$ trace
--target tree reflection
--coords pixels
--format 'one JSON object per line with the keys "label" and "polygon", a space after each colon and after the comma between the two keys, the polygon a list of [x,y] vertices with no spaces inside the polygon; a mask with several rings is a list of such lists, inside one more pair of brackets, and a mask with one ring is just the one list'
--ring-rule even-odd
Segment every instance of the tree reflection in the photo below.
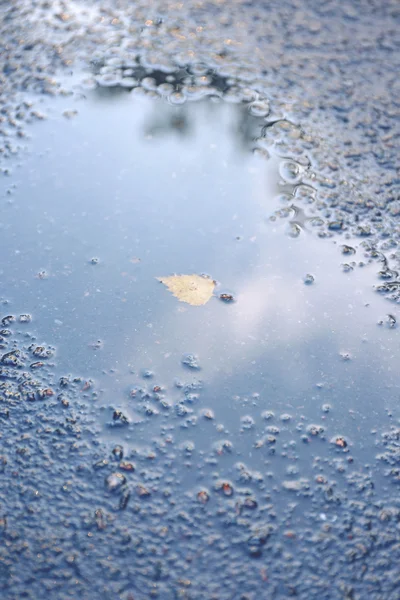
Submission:
{"label": "tree reflection", "polygon": [[[196,128],[196,106],[200,104],[206,108],[210,119],[220,118],[220,105],[223,101],[223,96],[229,89],[228,80],[209,70],[204,75],[207,79],[207,86],[196,85],[196,77],[187,69],[179,69],[173,73],[167,73],[160,70],[149,71],[139,64],[134,67],[130,66],[119,68],[119,75],[112,79],[107,79],[103,81],[100,73],[95,94],[98,99],[110,100],[138,89],[141,93],[153,92],[166,83],[169,91],[162,103],[159,98],[155,99],[153,112],[144,126],[144,132],[146,136],[159,137],[172,134],[184,137],[194,135]],[[242,151],[249,151],[254,144],[254,140],[261,135],[265,119],[251,115],[245,102],[230,103],[231,118],[229,124],[232,131],[234,141]],[[99,74],[102,68],[101,63],[96,63],[94,71]],[[191,99],[185,102],[185,91],[190,90]],[[181,96],[182,104],[176,103],[175,98]]]}

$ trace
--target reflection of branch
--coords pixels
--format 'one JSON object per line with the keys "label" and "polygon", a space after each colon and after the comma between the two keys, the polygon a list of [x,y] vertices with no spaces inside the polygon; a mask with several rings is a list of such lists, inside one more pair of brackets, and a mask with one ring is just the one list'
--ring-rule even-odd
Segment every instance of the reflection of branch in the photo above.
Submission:
{"label": "reflection of branch", "polygon": [[150,135],[154,137],[164,135],[173,132],[181,136],[187,136],[192,132],[193,127],[188,117],[188,112],[185,107],[171,107],[166,104],[163,107],[163,111],[160,111],[160,105],[158,102],[154,109],[150,124],[145,125],[145,134]]}
{"label": "reflection of branch", "polygon": [[[188,101],[182,106],[172,106],[166,103],[156,102],[148,122],[145,126],[145,134],[153,137],[166,135],[171,132],[186,137],[195,133],[198,112],[200,107],[207,112],[207,121],[213,120],[216,124],[215,128],[220,130],[226,126],[231,130],[233,141],[239,143],[241,150],[248,152],[252,147],[254,140],[259,136],[263,121],[249,113],[245,105],[229,105],[213,102],[207,99],[196,101]],[[221,118],[221,110],[229,111],[229,119],[228,123]]]}
{"label": "reflection of branch", "polygon": [[[92,63],[92,68],[97,77],[98,86],[95,91],[99,98],[108,99],[130,91],[134,88],[141,85],[142,80],[149,78],[153,80],[155,87],[165,83],[171,86],[171,93],[182,93],[188,85],[196,86],[196,75],[192,73],[190,67],[178,69],[172,73],[159,70],[151,71],[143,66],[138,59],[136,64],[120,68],[121,74],[110,86],[110,79],[103,83],[100,71],[104,63],[100,61]],[[155,107],[152,122],[145,127],[145,134],[153,136],[158,136],[173,132],[185,137],[194,132],[194,114],[198,105],[206,106],[208,115],[216,116],[218,120],[216,127],[220,128],[224,125],[220,118],[221,104],[208,99],[187,101],[183,106],[172,106],[166,102],[155,102]],[[229,125],[233,133],[234,140],[238,142],[242,150],[249,151],[255,139],[261,135],[263,130],[277,121],[265,125],[265,120],[251,114],[246,103],[228,105],[222,102],[225,110],[229,110],[231,117]],[[228,79],[217,75],[211,70],[207,70],[203,73],[209,80],[209,86],[222,95],[229,89]],[[132,81],[131,85],[125,85]]]}
{"label": "reflection of branch", "polygon": [[237,108],[239,109],[239,115],[238,124],[235,133],[239,134],[243,145],[247,150],[251,144],[259,134],[259,123],[256,124],[255,117],[250,114],[247,108],[239,105]]}

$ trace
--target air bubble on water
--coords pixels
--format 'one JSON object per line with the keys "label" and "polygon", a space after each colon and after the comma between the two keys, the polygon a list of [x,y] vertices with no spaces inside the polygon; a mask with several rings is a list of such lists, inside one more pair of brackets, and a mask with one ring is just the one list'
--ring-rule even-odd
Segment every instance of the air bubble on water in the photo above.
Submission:
{"label": "air bubble on water", "polygon": [[181,360],[182,364],[187,367],[194,370],[200,370],[200,366],[198,356],[188,353],[189,354],[184,354]]}
{"label": "air bubble on water", "polygon": [[270,216],[270,221],[275,221],[277,217],[278,218],[282,218],[281,219],[290,217],[292,215],[293,211],[293,207],[291,206],[289,207],[284,207],[280,209],[276,210],[274,214]]}
{"label": "air bubble on water", "polygon": [[175,105],[181,105],[185,103],[186,102],[186,98],[184,94],[180,92],[173,92],[168,96],[168,100],[170,104]]}
{"label": "air bubble on water", "polygon": [[321,227],[324,225],[324,221],[322,218],[318,217],[312,217],[307,219],[307,222],[310,227]]}
{"label": "air bubble on water", "polygon": [[190,410],[186,405],[182,403],[179,403],[175,405],[175,411],[178,417],[184,417],[193,412],[191,408]]}
{"label": "air bubble on water", "polygon": [[396,326],[396,319],[394,315],[390,314],[388,314],[387,317],[387,323],[389,328],[395,328]]}
{"label": "air bubble on water", "polygon": [[94,342],[91,342],[88,346],[94,350],[99,350],[103,348],[104,346],[104,342],[101,340],[99,339]]}
{"label": "air bubble on water", "polygon": [[387,280],[391,279],[395,279],[399,276],[398,272],[397,272],[386,267],[379,271],[378,271],[377,275],[382,279]]}
{"label": "air bubble on water", "polygon": [[208,72],[209,68],[205,63],[199,63],[194,63],[190,65],[190,71],[193,75],[201,77],[202,76],[206,76]]}
{"label": "air bubble on water", "polygon": [[188,403],[191,404],[192,404],[198,401],[199,397],[199,394],[193,393],[185,393],[185,397],[183,401]]}
{"label": "air bubble on water", "polygon": [[11,315],[7,315],[1,319],[1,323],[4,327],[16,321],[15,316]]}
{"label": "air bubble on water", "polygon": [[123,77],[120,81],[120,86],[129,90],[133,89],[139,83],[137,79],[133,77],[127,76],[126,76],[124,71],[124,75]]}
{"label": "air bubble on water", "polygon": [[171,402],[167,399],[165,398],[161,398],[159,402],[161,407],[166,410],[169,410],[173,406]]}
{"label": "air bubble on water", "polygon": [[308,434],[314,437],[318,437],[317,436],[321,437],[325,430],[323,426],[321,425],[315,424],[311,424],[307,426],[306,430]]}
{"label": "air bubble on water", "polygon": [[211,76],[206,75],[202,75],[195,78],[195,83],[197,86],[201,86],[206,87],[212,91],[212,93],[217,93],[217,89],[215,87],[214,89],[210,87],[212,82],[212,80]]}
{"label": "air bubble on water", "polygon": [[273,411],[267,410],[261,413],[262,418],[265,420],[270,420],[274,418],[275,417],[275,413]]}
{"label": "air bubble on water", "polygon": [[343,245],[342,244],[341,249],[342,254],[349,255],[354,255],[356,252],[356,250],[352,247],[348,245]]}
{"label": "air bubble on water", "polygon": [[254,148],[253,151],[253,155],[263,160],[267,160],[270,158],[270,154],[267,149],[263,148]]}
{"label": "air bubble on water", "polygon": [[45,270],[40,270],[36,275],[37,278],[43,280],[48,278],[49,276],[48,272]]}
{"label": "air bubble on water", "polygon": [[315,280],[313,275],[307,273],[303,279],[304,284],[307,285],[311,285],[313,284]]}
{"label": "air bubble on water", "polygon": [[122,67],[122,63],[123,65],[122,59],[118,56],[111,56],[107,58],[106,58],[105,62],[106,66],[101,69],[107,69],[110,67],[114,68],[113,69]]}
{"label": "air bubble on water", "polygon": [[215,419],[215,415],[213,410],[211,409],[205,408],[200,411],[200,414],[204,419],[209,420],[213,420]]}
{"label": "air bubble on water", "polygon": [[195,443],[192,441],[185,441],[180,444],[180,449],[184,451],[186,454],[190,455],[194,452],[195,448]]}
{"label": "air bubble on water", "polygon": [[337,221],[332,221],[328,222],[328,229],[331,231],[342,231],[344,227],[344,225],[343,221],[339,220],[335,220]]}
{"label": "air bubble on water", "polygon": [[249,415],[244,415],[246,416],[242,416],[240,420],[242,429],[248,430],[254,428],[255,424],[254,418]]}
{"label": "air bubble on water", "polygon": [[37,346],[33,343],[28,349],[30,350],[35,357],[46,358],[46,359],[51,357],[54,353],[54,348],[42,346]]}
{"label": "air bubble on water", "polygon": [[300,183],[303,172],[303,168],[297,163],[289,160],[284,160],[286,161],[282,161],[279,167],[279,173],[282,178],[285,182],[293,185]]}
{"label": "air bubble on water", "polygon": [[217,96],[219,92],[211,87],[207,87],[199,85],[197,86],[189,86],[185,88],[185,94],[186,98],[192,101],[200,100],[202,98],[209,96],[213,96],[213,101]]}
{"label": "air bubble on water", "polygon": [[239,95],[240,99],[244,102],[249,102],[249,103],[258,99],[258,95],[256,91],[254,89],[250,88],[246,87],[248,88],[241,88],[239,91]]}
{"label": "air bubble on water", "polygon": [[141,372],[141,376],[145,379],[150,379],[154,377],[154,373],[151,370],[147,369],[143,369]]}
{"label": "air bubble on water", "polygon": [[251,115],[258,117],[265,117],[269,114],[270,110],[270,109],[268,101],[264,100],[264,101],[260,100],[259,101],[255,101],[250,104],[249,105],[249,111]]}
{"label": "air bubble on water", "polygon": [[173,93],[174,87],[172,84],[168,83],[163,83],[159,85],[158,84],[157,90],[161,96],[168,96]]}
{"label": "air bubble on water", "polygon": [[256,146],[254,149],[255,152],[259,151],[261,153],[260,156],[266,156],[262,153],[266,152],[267,154],[267,158],[271,157],[270,156],[271,147],[272,143],[271,140],[267,139],[264,137],[259,137],[254,140]]}
{"label": "air bubble on water", "polygon": [[344,263],[341,265],[343,272],[348,273],[353,271],[355,266],[355,263]]}
{"label": "air bubble on water", "polygon": [[31,322],[32,318],[33,317],[29,314],[21,314],[19,317],[19,322],[22,323],[27,323]]}
{"label": "air bubble on water", "polygon": [[364,225],[359,225],[356,227],[355,234],[361,237],[369,237],[373,232],[373,231],[372,227],[368,224],[362,224]]}
{"label": "air bubble on water", "polygon": [[297,202],[301,202],[307,204],[312,204],[315,202],[317,195],[316,189],[311,186],[307,184],[301,184],[296,186],[294,193]]}
{"label": "air bubble on water", "polygon": [[299,236],[301,232],[301,227],[296,223],[293,222],[288,225],[287,232],[290,237],[295,238],[299,237]]}
{"label": "air bubble on water", "polygon": [[276,426],[272,425],[265,427],[265,432],[275,435],[277,435],[280,433],[280,429]]}
{"label": "air bubble on water", "polygon": [[240,510],[243,509],[254,510],[258,507],[258,503],[255,498],[251,497],[246,497],[243,501],[243,502],[237,504],[237,508]]}
{"label": "air bubble on water", "polygon": [[156,92],[153,92],[147,91],[140,86],[135,86],[131,90],[130,94],[131,93],[133,97],[139,96],[140,97],[151,97],[153,93],[155,96]]}
{"label": "air bubble on water", "polygon": [[101,87],[114,87],[118,86],[121,80],[121,75],[116,72],[111,72],[107,73],[101,74],[96,77],[96,80],[97,84]]}
{"label": "air bubble on water", "polygon": [[146,90],[153,91],[157,89],[157,84],[156,80],[152,77],[148,77],[150,76],[143,78],[141,82],[141,86]]}
{"label": "air bubble on water", "polygon": [[293,196],[290,194],[283,193],[276,196],[274,198],[274,202],[281,204],[286,204],[290,202],[291,204],[293,201]]}
{"label": "air bubble on water", "polygon": [[143,407],[143,411],[146,416],[154,416],[159,414],[159,411],[154,407],[150,404],[145,404]]}
{"label": "air bubble on water", "polygon": [[225,291],[219,294],[219,299],[224,302],[227,303],[231,303],[235,302],[235,298],[233,294]]}
{"label": "air bubble on water", "polygon": [[285,413],[281,415],[280,416],[281,421],[286,422],[290,421],[292,418],[291,414]]}
{"label": "air bubble on water", "polygon": [[299,469],[297,466],[293,465],[289,465],[286,469],[286,474],[290,476],[295,476],[299,474]]}
{"label": "air bubble on water", "polygon": [[222,440],[215,442],[213,445],[214,452],[218,455],[222,455],[227,453],[231,453],[233,449],[233,445],[231,441],[227,440]]}

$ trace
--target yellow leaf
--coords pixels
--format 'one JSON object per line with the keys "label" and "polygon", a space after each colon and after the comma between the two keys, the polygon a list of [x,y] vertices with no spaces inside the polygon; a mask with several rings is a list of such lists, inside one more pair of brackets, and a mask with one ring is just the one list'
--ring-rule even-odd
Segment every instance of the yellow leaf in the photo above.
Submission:
{"label": "yellow leaf", "polygon": [[212,279],[194,274],[192,275],[178,275],[156,278],[161,282],[171,291],[173,295],[181,301],[195,306],[204,305],[212,297],[215,285],[215,283]]}

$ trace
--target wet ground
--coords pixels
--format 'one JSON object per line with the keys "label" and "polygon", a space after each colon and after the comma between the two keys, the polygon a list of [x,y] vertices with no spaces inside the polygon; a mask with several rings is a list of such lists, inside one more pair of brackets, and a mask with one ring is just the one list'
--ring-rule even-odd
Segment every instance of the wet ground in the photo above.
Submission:
{"label": "wet ground", "polygon": [[[0,57],[3,91],[0,102],[1,349],[0,364],[0,591],[5,600],[28,598],[244,600],[299,598],[303,600],[400,600],[400,501],[400,376],[398,372],[399,226],[398,121],[399,11],[397,3],[260,3],[136,3],[37,2],[1,6],[2,37],[8,42]],[[204,305],[194,307],[175,298],[157,278],[176,274],[199,274],[216,281],[213,297]]]}

